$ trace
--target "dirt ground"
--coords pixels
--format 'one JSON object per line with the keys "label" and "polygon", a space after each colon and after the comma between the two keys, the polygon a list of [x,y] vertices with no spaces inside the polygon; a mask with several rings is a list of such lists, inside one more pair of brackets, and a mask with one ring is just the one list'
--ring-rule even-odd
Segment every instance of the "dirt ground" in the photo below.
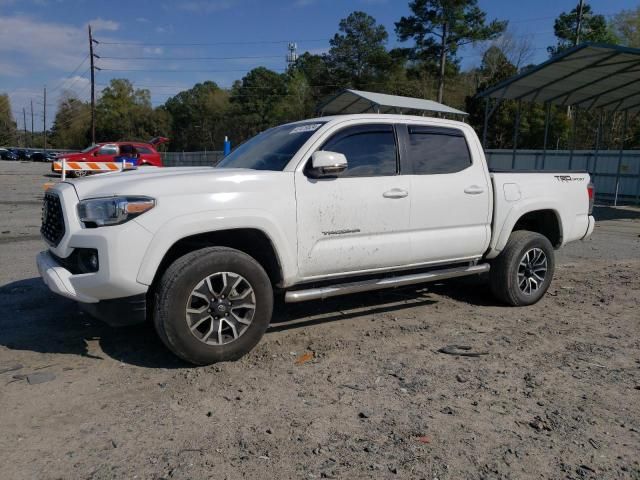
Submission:
{"label": "dirt ground", "polygon": [[[541,303],[527,308],[507,308],[495,302],[481,279],[469,279],[275,308],[274,324],[256,349],[240,361],[199,368],[184,365],[165,350],[149,325],[114,330],[80,313],[74,303],[50,294],[38,277],[33,258],[44,247],[38,236],[40,201],[47,165],[0,161],[0,477],[8,479],[111,478],[171,479],[302,478],[547,479],[640,479],[640,210],[597,208],[598,223],[592,240],[569,245],[558,254],[556,278]],[[437,352],[446,345],[467,345],[482,356],[462,357]]]}

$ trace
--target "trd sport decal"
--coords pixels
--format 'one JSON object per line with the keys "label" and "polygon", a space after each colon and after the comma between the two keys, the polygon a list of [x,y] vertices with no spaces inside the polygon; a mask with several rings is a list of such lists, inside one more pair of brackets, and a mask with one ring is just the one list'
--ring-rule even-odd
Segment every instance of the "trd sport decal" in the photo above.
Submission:
{"label": "trd sport decal", "polygon": [[569,175],[555,175],[555,177],[558,181],[563,182],[584,181],[586,177],[573,177]]}

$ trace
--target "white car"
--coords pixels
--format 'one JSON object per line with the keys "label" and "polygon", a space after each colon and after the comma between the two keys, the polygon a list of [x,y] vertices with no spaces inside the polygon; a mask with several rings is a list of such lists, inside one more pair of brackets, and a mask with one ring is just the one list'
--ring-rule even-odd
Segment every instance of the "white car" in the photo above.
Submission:
{"label": "white car", "polygon": [[176,355],[197,365],[239,358],[257,344],[271,321],[274,291],[283,292],[288,303],[488,272],[493,292],[505,303],[516,306],[534,304],[545,294],[554,273],[554,251],[568,242],[588,238],[594,229],[592,210],[593,191],[588,174],[571,172],[489,172],[480,142],[469,124],[441,119],[409,116],[372,114],[325,117],[278,126],[256,136],[227,156],[218,167],[145,169],[62,182],[46,193],[41,233],[50,246],[36,258],[40,274],[52,291],[80,302],[87,311],[116,326],[152,319],[162,340]]}

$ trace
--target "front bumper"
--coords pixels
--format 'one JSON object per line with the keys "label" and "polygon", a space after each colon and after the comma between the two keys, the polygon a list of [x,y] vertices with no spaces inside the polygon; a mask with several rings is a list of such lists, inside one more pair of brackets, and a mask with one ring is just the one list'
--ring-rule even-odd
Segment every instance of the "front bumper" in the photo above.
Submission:
{"label": "front bumper", "polygon": [[50,290],[57,294],[79,302],[83,310],[98,319],[112,326],[138,325],[146,320],[146,294],[139,294],[127,297],[103,300],[92,297],[81,292],[73,286],[72,279],[88,274],[73,275],[70,271],[58,264],[51,254],[45,251],[38,254],[36,262],[41,277]]}
{"label": "front bumper", "polygon": [[49,252],[45,251],[38,254],[36,260],[38,271],[43,280],[50,290],[60,295],[80,302],[89,303],[96,303],[100,300],[96,298],[78,291],[71,282],[72,273],[57,263],[53,257]]}

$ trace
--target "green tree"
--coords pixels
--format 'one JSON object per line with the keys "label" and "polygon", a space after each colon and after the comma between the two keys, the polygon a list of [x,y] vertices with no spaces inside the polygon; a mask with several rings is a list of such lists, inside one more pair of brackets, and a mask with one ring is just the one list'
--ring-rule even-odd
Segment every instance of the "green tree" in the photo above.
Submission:
{"label": "green tree", "polygon": [[[478,93],[518,73],[517,67],[507,58],[510,51],[500,48],[496,45],[492,45],[484,52],[480,67],[474,73],[477,84]],[[487,148],[512,148],[517,107],[517,103],[512,100],[504,100],[497,105],[488,123],[487,134]],[[518,148],[542,148],[544,141],[544,130],[545,110],[543,104],[524,102],[521,107]],[[549,148],[558,146],[566,147],[569,129],[569,124],[565,109],[558,107],[552,107],[551,111],[548,142]],[[482,135],[484,124],[484,100],[473,94],[466,97],[466,110],[469,114],[469,123],[475,128],[478,135]]]}
{"label": "green tree", "polygon": [[229,93],[219,88],[217,84],[211,81],[207,81],[197,84],[189,90],[183,91],[168,100],[162,108],[171,118],[171,148],[177,150],[212,150],[216,148],[221,149],[225,133],[225,119],[229,106]]}
{"label": "green tree", "polygon": [[477,0],[414,0],[408,3],[413,15],[401,18],[395,25],[397,34],[400,41],[406,41],[412,38],[415,43],[411,50],[414,58],[428,63],[437,57],[438,73],[438,101],[442,102],[444,97],[445,79],[447,62],[455,62],[460,47],[467,44],[497,38],[506,28],[508,22],[495,20],[487,23],[486,18],[486,13],[477,6]]}
{"label": "green tree", "polygon": [[618,38],[620,44],[629,47],[640,48],[640,5],[634,9],[624,10],[614,17],[611,23],[611,27],[615,36]]}
{"label": "green tree", "polygon": [[329,67],[339,83],[358,88],[363,88],[380,77],[382,73],[390,67],[391,59],[385,47],[388,38],[388,34],[384,26],[377,24],[374,18],[361,11],[355,11],[346,18],[342,19],[339,24],[339,30],[330,41],[331,47],[327,56]]}
{"label": "green tree", "polygon": [[0,94],[0,146],[10,146],[15,145],[17,138],[17,128],[13,116],[9,96],[6,94]]}
{"label": "green tree", "polygon": [[592,8],[589,4],[584,3],[582,7],[582,19],[580,23],[580,32],[578,32],[578,21],[580,6],[579,4],[569,12],[564,12],[559,15],[554,22],[554,33],[557,39],[557,46],[551,46],[547,48],[548,52],[553,56],[572,47],[579,43],[589,42],[602,43],[617,43],[617,39],[612,31],[608,26],[604,15],[594,14]]}
{"label": "green tree", "polygon": [[149,90],[143,89],[134,90],[133,86],[129,80],[123,79],[112,79],[109,85],[103,89],[102,94],[96,105],[96,136],[98,141],[137,140],[146,141],[155,136],[168,134],[168,117],[162,111],[152,109]]}
{"label": "green tree", "polygon": [[235,139],[245,139],[277,124],[282,116],[282,98],[287,95],[286,75],[279,74],[264,67],[259,67],[252,70],[240,81],[236,81],[231,90],[231,121]]}
{"label": "green tree", "polygon": [[90,142],[90,123],[91,109],[89,103],[80,100],[70,92],[63,92],[59,101],[57,110],[51,131],[50,143],[56,148],[71,149],[84,149]]}

